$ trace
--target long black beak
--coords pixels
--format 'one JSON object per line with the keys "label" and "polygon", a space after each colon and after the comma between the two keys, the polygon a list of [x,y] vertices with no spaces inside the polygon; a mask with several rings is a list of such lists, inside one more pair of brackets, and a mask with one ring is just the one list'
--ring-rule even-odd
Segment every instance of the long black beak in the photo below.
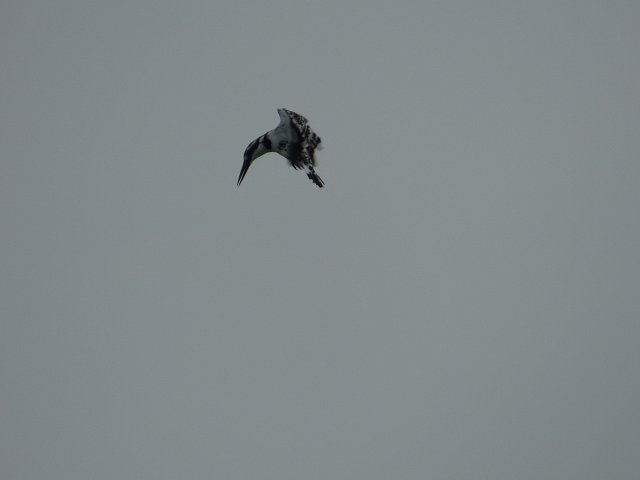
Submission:
{"label": "long black beak", "polygon": [[250,156],[245,156],[245,157],[240,174],[237,183],[238,187],[239,186],[243,180],[252,162],[252,159],[248,157]]}

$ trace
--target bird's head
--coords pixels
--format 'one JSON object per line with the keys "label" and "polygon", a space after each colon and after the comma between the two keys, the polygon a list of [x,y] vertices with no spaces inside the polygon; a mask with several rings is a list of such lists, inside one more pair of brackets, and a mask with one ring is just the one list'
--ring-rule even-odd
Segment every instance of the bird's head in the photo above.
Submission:
{"label": "bird's head", "polygon": [[268,152],[269,150],[265,144],[267,141],[270,145],[270,141],[266,137],[266,135],[263,135],[250,143],[247,147],[244,153],[244,159],[241,171],[238,180],[237,185],[240,185],[248,170],[251,164],[254,160]]}

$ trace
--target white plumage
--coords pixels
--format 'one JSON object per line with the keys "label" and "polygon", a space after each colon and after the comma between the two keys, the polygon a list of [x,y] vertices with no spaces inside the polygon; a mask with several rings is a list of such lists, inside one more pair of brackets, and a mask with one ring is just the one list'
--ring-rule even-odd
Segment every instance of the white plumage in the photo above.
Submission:
{"label": "white plumage", "polygon": [[314,155],[316,148],[321,149],[321,139],[310,127],[306,118],[290,110],[279,108],[280,123],[276,128],[262,135],[250,143],[244,153],[244,160],[237,184],[240,185],[253,161],[268,152],[276,152],[286,158],[295,169],[306,169],[308,178],[312,180],[318,187],[324,187],[324,182],[315,172],[315,159]]}

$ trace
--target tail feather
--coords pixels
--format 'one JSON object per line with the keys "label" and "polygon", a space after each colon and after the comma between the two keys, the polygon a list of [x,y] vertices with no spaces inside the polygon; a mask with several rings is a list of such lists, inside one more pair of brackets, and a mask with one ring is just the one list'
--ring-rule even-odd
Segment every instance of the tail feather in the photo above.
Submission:
{"label": "tail feather", "polygon": [[307,175],[310,180],[319,187],[322,188],[324,187],[324,182],[317,174],[314,170],[310,170],[308,174]]}

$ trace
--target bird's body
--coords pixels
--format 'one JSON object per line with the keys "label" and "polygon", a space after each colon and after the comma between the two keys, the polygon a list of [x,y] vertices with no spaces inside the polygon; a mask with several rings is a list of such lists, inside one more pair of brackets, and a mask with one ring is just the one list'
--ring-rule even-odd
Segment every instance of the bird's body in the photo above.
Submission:
{"label": "bird's body", "polygon": [[278,111],[280,122],[276,128],[264,134],[251,142],[245,150],[242,168],[237,183],[240,185],[252,162],[259,157],[269,152],[276,152],[286,158],[295,169],[306,169],[308,178],[312,180],[318,187],[324,187],[324,182],[315,172],[315,148],[320,149],[321,139],[310,127],[306,118],[296,113],[281,107]]}

